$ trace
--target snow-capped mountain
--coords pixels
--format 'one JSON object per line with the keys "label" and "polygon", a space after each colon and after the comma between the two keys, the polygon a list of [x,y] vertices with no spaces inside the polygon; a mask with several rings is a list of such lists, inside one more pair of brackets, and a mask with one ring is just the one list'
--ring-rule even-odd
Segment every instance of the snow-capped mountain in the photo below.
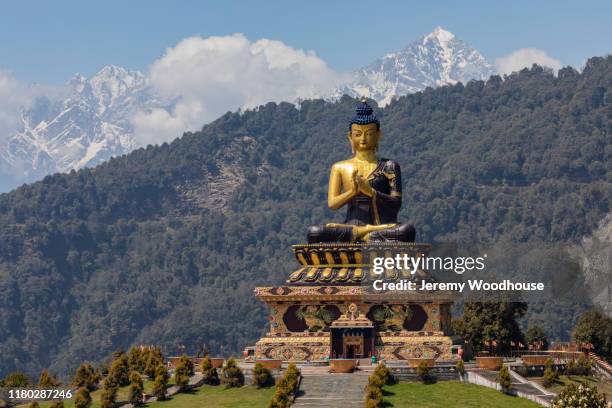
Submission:
{"label": "snow-capped mountain", "polygon": [[[131,120],[137,113],[163,108],[169,111],[175,101],[168,101],[158,96],[141,72],[127,70],[118,66],[108,65],[90,79],[76,74],[69,83],[67,93],[63,98],[40,97],[28,108],[22,110],[20,130],[0,142],[0,193],[23,183],[38,180],[51,173],[68,171],[98,164],[114,156],[127,153],[137,147]],[[388,104],[394,97],[419,91],[429,86],[434,87],[477,79],[484,79],[494,73],[494,69],[479,52],[444,29],[439,27],[420,40],[409,45],[402,51],[386,55],[368,66],[354,72],[350,81],[331,91],[327,96],[334,99],[346,93],[358,97],[364,96],[372,98],[382,105]]]}
{"label": "snow-capped mountain", "polygon": [[89,79],[77,73],[69,82],[66,96],[55,100],[45,97],[40,97],[27,109],[22,109],[20,130],[11,136],[0,148],[0,173],[4,179],[0,187],[11,187],[20,183],[36,180],[55,172],[63,172],[88,166],[93,166],[114,156],[128,153],[136,147],[130,119],[136,112],[163,105],[151,90],[143,74],[136,71],[130,71],[110,64]]}
{"label": "snow-capped mountain", "polygon": [[340,96],[344,94],[359,97],[363,96],[374,99],[381,105],[386,105],[395,97],[420,91],[428,87],[434,87],[461,82],[465,83],[473,79],[485,79],[496,72],[494,68],[480,53],[469,45],[441,27],[437,27],[433,31],[416,42],[411,43],[402,51],[388,54],[364,68],[354,71],[351,81],[335,90],[331,96]]}

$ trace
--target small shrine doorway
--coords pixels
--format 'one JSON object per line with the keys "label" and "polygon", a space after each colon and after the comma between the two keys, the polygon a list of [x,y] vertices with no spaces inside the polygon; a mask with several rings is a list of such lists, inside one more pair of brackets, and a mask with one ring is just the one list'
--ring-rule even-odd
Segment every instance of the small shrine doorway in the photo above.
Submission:
{"label": "small shrine doorway", "polygon": [[340,318],[333,322],[330,328],[330,338],[331,342],[330,353],[330,358],[369,358],[375,351],[374,343],[375,339],[374,324],[364,316],[360,314],[356,305],[351,303],[346,314],[340,316]]}
{"label": "small shrine doorway", "polygon": [[360,358],[364,357],[364,337],[363,333],[350,333],[344,332],[342,342],[343,342],[344,354],[347,358]]}

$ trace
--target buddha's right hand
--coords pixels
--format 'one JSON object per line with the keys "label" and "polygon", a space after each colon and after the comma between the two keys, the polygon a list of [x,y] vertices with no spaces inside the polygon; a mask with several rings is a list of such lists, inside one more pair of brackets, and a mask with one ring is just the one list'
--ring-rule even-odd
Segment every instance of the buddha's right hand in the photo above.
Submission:
{"label": "buddha's right hand", "polygon": [[359,180],[360,176],[358,174],[357,168],[352,171],[351,178],[352,183],[350,191],[354,192],[353,196],[354,195],[356,195],[359,191]]}

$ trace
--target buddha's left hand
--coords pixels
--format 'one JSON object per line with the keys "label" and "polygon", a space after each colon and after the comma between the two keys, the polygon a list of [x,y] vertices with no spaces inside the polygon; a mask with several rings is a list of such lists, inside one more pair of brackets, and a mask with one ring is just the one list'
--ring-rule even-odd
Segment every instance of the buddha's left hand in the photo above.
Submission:
{"label": "buddha's left hand", "polygon": [[358,186],[359,191],[366,195],[366,196],[371,197],[373,196],[374,192],[372,188],[369,184],[364,178],[357,174],[356,178]]}

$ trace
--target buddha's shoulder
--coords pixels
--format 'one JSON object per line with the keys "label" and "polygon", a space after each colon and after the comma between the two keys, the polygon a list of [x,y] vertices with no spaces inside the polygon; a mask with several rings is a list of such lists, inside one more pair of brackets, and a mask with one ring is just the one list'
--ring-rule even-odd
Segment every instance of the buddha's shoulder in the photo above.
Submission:
{"label": "buddha's shoulder", "polygon": [[339,170],[350,170],[356,167],[355,166],[353,159],[348,159],[346,160],[338,161],[332,165],[332,169]]}

